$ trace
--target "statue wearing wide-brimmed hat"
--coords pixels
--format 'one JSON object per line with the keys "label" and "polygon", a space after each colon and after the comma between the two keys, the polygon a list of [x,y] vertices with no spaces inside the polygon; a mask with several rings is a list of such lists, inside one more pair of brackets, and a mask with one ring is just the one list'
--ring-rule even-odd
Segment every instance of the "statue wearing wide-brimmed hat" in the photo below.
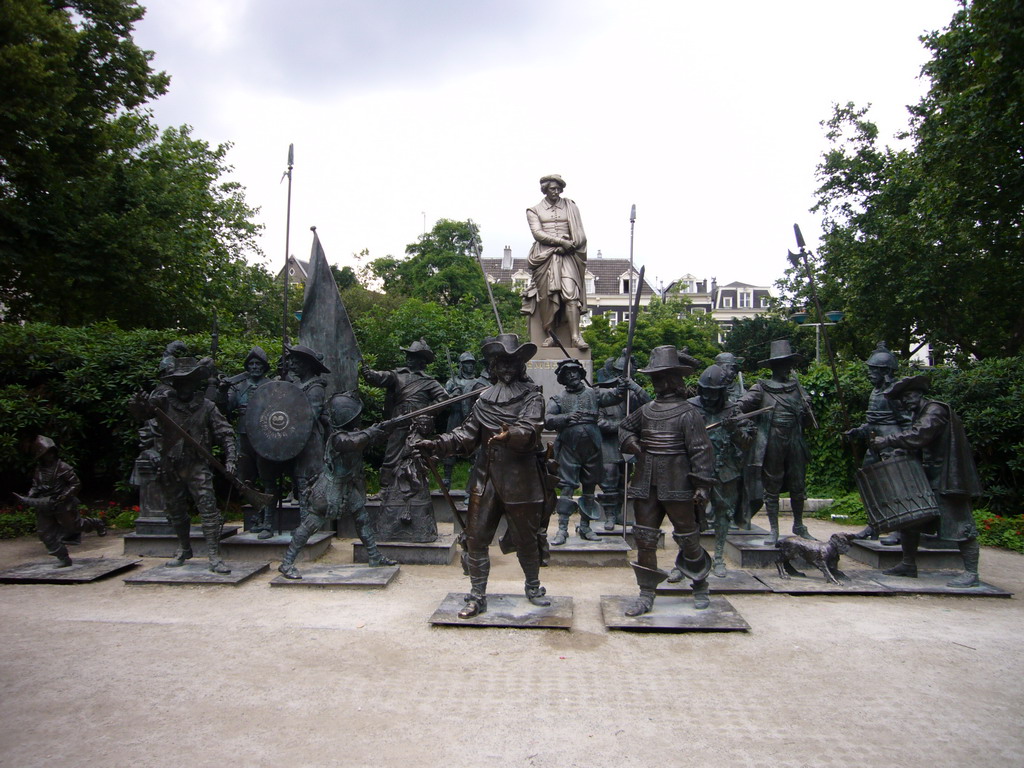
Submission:
{"label": "statue wearing wide-brimmed hat", "polygon": [[546,196],[536,205],[527,209],[527,219],[534,241],[527,258],[532,279],[523,297],[522,313],[529,315],[537,315],[544,337],[543,346],[553,345],[550,335],[564,325],[568,328],[571,344],[582,350],[589,349],[580,332],[580,319],[587,307],[585,274],[587,255],[587,242],[578,208],[573,201],[560,196],[567,183],[558,175],[550,174],[540,179],[541,192]]}
{"label": "statue wearing wide-brimmed hat", "polygon": [[[390,419],[406,414],[448,398],[448,394],[440,383],[426,373],[426,367],[435,360],[435,355],[425,339],[421,338],[406,347],[399,347],[406,355],[406,365],[391,371],[376,371],[364,365],[361,369],[362,377],[370,384],[387,390],[385,410]],[[380,472],[380,479],[382,491],[391,485],[409,430],[409,423],[398,427],[389,435]]]}
{"label": "statue wearing wide-brimmed hat", "polygon": [[525,579],[525,594],[532,604],[542,606],[550,604],[539,581],[541,554],[538,532],[547,515],[548,490],[540,436],[544,425],[544,405],[542,395],[526,376],[526,363],[537,353],[537,346],[530,342],[521,343],[515,334],[500,334],[484,343],[484,354],[489,361],[492,384],[477,397],[469,416],[461,426],[433,440],[421,440],[416,447],[426,455],[476,455],[470,478],[468,515],[466,531],[467,566],[472,586],[459,617],[469,618],[487,610],[487,587],[490,565],[488,550],[502,516],[507,516],[509,529]]}
{"label": "statue wearing wide-brimmed hat", "polygon": [[[981,485],[968,439],[959,417],[948,404],[925,398],[930,383],[927,376],[917,375],[903,378],[891,385],[885,393],[888,398],[899,401],[901,407],[913,420],[903,431],[873,437],[870,444],[873,450],[904,449],[916,461],[920,462],[938,505],[938,517],[900,529],[903,558],[901,563],[886,571],[887,574],[908,577],[917,577],[916,555],[922,533],[936,533],[943,539],[957,542],[964,562],[964,572],[947,583],[952,587],[967,588],[979,585],[978,567],[980,552],[970,499],[981,494]],[[894,490],[898,497],[903,495],[898,488]]]}
{"label": "statue wearing wide-brimmed hat", "polygon": [[[190,540],[190,499],[198,511],[207,548],[210,570],[217,573],[231,572],[219,557],[222,516],[216,505],[210,462],[186,441],[164,432],[163,439],[157,441],[160,458],[159,480],[166,507],[166,513],[178,539],[179,548],[167,565],[180,567],[193,556]],[[164,412],[167,418],[208,452],[215,443],[222,449],[227,473],[234,476],[237,459],[237,450],[233,429],[211,400],[204,399],[203,389],[208,373],[205,365],[191,357],[179,357],[162,366],[161,378],[167,388],[155,389],[149,403]]]}
{"label": "statue wearing wide-brimmed hat", "polygon": [[804,361],[803,355],[792,351],[789,339],[771,341],[770,357],[758,363],[772,369],[772,378],[758,381],[739,401],[740,410],[745,413],[768,407],[773,410],[759,417],[758,431],[748,460],[751,466],[758,468],[763,490],[763,499],[771,531],[764,544],[774,547],[779,537],[779,499],[782,492],[789,491],[793,516],[793,534],[812,539],[803,521],[804,503],[807,497],[805,478],[810,456],[803,431],[815,423],[810,397],[791,373],[794,367]]}
{"label": "statue wearing wide-brimmed hat", "polygon": [[696,506],[706,504],[713,483],[714,451],[699,411],[687,400],[684,377],[694,372],[700,362],[670,344],[652,349],[648,366],[640,371],[650,376],[657,398],[624,418],[619,429],[620,451],[638,457],[628,496],[633,502],[636,522],[633,528],[638,554],[637,561],[632,564],[640,591],[639,598],[625,611],[628,616],[640,615],[652,610],[657,585],[670,576],[657,565],[657,547],[665,515],[673,524],[673,537],[679,548],[675,567],[692,581],[695,608],[704,609],[710,605],[707,579],[712,567],[711,557],[701,546]]}

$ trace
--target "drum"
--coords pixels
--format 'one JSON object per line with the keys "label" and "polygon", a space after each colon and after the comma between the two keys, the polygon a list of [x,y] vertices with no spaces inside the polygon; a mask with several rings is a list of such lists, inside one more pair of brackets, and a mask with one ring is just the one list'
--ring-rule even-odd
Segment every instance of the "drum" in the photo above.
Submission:
{"label": "drum", "polygon": [[856,474],[856,482],[871,525],[876,531],[883,532],[898,530],[934,519],[939,515],[938,505],[923,468],[918,460],[905,456],[900,456],[860,468]]}

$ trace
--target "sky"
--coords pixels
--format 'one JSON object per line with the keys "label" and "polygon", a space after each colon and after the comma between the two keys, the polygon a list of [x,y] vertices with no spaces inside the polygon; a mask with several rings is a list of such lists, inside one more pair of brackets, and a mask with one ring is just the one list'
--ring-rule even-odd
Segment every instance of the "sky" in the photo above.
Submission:
{"label": "sky", "polygon": [[[540,201],[539,177],[556,172],[568,182],[564,195],[578,204],[589,241],[589,257],[629,258],[664,284],[686,275],[769,286],[785,272],[787,249],[796,250],[792,227],[798,223],[812,249],[820,233],[820,218],[808,211],[814,203],[815,169],[827,147],[822,125],[836,103],[868,105],[885,144],[907,125],[907,110],[927,89],[918,73],[929,57],[918,36],[945,27],[958,6],[955,0],[674,1],[532,0],[141,0],[148,12],[134,33],[137,44],[156,53],[152,65],[172,76],[169,93],[149,105],[160,127],[191,125],[194,136],[215,144],[231,142],[228,160],[264,227],[256,260],[277,274],[288,251],[306,260],[315,225],[330,263],[357,266],[354,255],[367,248],[371,258],[399,255],[438,219],[473,220],[480,226],[485,257],[500,257],[505,246],[524,258],[532,241],[524,210]],[[288,184],[282,180],[291,143],[295,146],[290,235],[286,238]]]}

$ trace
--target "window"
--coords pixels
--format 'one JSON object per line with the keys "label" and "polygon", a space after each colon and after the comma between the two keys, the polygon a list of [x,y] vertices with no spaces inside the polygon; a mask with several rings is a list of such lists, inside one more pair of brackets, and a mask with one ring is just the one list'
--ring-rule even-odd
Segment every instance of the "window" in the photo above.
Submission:
{"label": "window", "polygon": [[609,327],[615,327],[618,323],[618,318],[616,312],[607,312]]}
{"label": "window", "polygon": [[630,312],[622,312],[621,315],[621,321],[624,322],[628,323],[630,319]]}
{"label": "window", "polygon": [[769,308],[769,296],[765,295],[760,297],[760,300],[759,304],[760,308]]}
{"label": "window", "polygon": [[626,294],[631,294],[631,280],[627,278],[621,280],[621,293]]}
{"label": "window", "polygon": [[693,314],[700,315],[706,314],[706,307],[691,307],[690,311],[692,315]]}
{"label": "window", "polygon": [[596,279],[593,274],[587,273],[585,276],[585,281],[586,285],[585,290],[588,295],[596,294]]}
{"label": "window", "polygon": [[733,296],[723,296],[722,299],[722,304],[723,308],[733,308]]}
{"label": "window", "polygon": [[294,268],[289,268],[289,276],[294,276],[295,272]]}
{"label": "window", "polygon": [[739,292],[739,308],[752,308],[752,294],[748,292]]}

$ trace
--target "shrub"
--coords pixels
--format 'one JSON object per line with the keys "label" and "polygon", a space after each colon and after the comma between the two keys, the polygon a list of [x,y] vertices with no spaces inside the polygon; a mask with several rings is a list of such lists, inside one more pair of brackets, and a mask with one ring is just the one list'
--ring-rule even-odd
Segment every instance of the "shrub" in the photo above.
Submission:
{"label": "shrub", "polygon": [[36,530],[36,518],[34,512],[20,507],[0,507],[0,539],[10,539],[35,534]]}
{"label": "shrub", "polygon": [[979,541],[982,545],[999,547],[1009,549],[1017,552],[1024,553],[1024,514],[1000,517],[994,514],[988,509],[983,508],[974,510],[974,517],[979,533]]}

